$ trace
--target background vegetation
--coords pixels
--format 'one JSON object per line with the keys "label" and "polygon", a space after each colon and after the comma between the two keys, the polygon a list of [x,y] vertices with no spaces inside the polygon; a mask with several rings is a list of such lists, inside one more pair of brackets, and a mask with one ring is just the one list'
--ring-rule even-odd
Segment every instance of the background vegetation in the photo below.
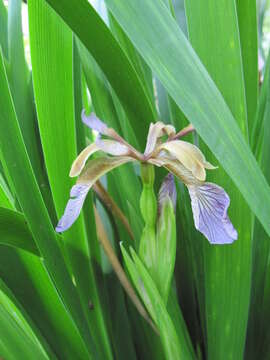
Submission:
{"label": "background vegetation", "polygon": [[[6,359],[192,359],[270,359],[270,270],[269,265],[270,235],[270,122],[269,61],[267,57],[269,42],[269,1],[209,0],[147,0],[108,0],[91,4],[86,0],[30,0],[23,4],[24,36],[22,31],[21,0],[0,1],[0,305],[0,357]],[[76,156],[94,136],[81,122],[81,108],[94,112],[140,150],[144,149],[149,124],[159,119],[180,129],[191,122],[196,129],[196,134],[187,138],[200,146],[209,161],[219,166],[218,170],[210,174],[209,179],[223,186],[231,197],[230,216],[239,234],[239,239],[230,246],[213,246],[195,230],[187,191],[177,182],[178,199],[176,215],[177,231],[176,265],[168,302],[165,302],[137,253],[143,225],[139,209],[141,186],[138,166],[127,165],[112,172],[102,180],[102,184],[126,217],[134,235],[133,241],[123,223],[96,192],[92,191],[78,220],[71,229],[60,236],[53,230],[64,210],[73,181],[68,175],[72,163]],[[155,325],[156,331],[143,318],[125,292],[99,242],[104,237],[110,241],[134,289]],[[156,171],[156,192],[166,172]]]}

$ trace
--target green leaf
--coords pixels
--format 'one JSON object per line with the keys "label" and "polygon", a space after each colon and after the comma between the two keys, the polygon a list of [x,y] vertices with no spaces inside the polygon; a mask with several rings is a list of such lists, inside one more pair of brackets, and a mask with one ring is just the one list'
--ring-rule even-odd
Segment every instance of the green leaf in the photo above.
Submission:
{"label": "green leaf", "polygon": [[132,43],[121,28],[114,17],[109,12],[109,18],[110,28],[112,32],[120,44],[123,49],[127,54],[129,59],[132,63],[137,73],[148,96],[151,101],[153,111],[155,111],[155,116],[157,116],[156,110],[154,104],[155,101],[154,96],[153,80],[151,71],[135,48]]}
{"label": "green leaf", "polygon": [[14,201],[5,181],[3,177],[0,172],[0,206],[3,207],[10,209],[13,209],[14,207]]}
{"label": "green leaf", "polygon": [[[62,216],[68,199],[70,190],[75,181],[68,176],[72,162],[77,157],[74,112],[73,64],[72,33],[57,14],[42,0],[28,1],[29,14],[30,46],[32,62],[34,88],[40,132],[48,176],[58,218]],[[63,233],[63,237],[72,273],[75,279],[76,286],[88,324],[89,330],[92,334],[100,356],[108,359],[112,358],[110,345],[98,292],[93,268],[90,262],[91,257],[83,217],[81,216],[68,232]],[[95,311],[89,311],[89,300],[95,304]]]}
{"label": "green leaf", "polygon": [[242,60],[245,84],[245,91],[247,111],[247,115],[249,127],[249,131],[251,131],[253,125],[256,112],[258,96],[258,88],[259,82],[258,73],[258,54],[257,31],[257,23],[256,0],[248,0],[246,1],[236,0],[238,20],[238,24],[240,36]]}
{"label": "green leaf", "polygon": [[36,336],[33,330],[33,324],[29,324],[24,315],[20,310],[17,303],[16,305],[10,297],[12,295],[0,280],[0,321],[1,325],[0,330],[0,355],[5,357],[6,360],[19,358],[24,359],[47,359],[51,358],[55,360],[55,356],[51,352],[50,356],[49,355],[44,348],[42,344]]}
{"label": "green leaf", "polygon": [[2,48],[3,53],[6,59],[8,58],[8,22],[7,11],[6,7],[3,2],[3,0],[0,0],[0,45]]}
{"label": "green leaf", "polygon": [[[270,291],[269,287],[270,271],[269,264],[270,244],[269,237],[264,230],[260,223],[255,219],[253,238],[253,263],[252,286],[249,323],[246,346],[247,359],[251,359],[257,356],[267,359],[270,354],[270,348],[269,343],[270,337],[270,333],[268,325],[270,318],[269,304],[270,298]],[[270,171],[269,167],[270,157],[270,126],[269,122],[270,110],[270,95],[269,58],[268,58],[264,80],[264,82],[261,89],[257,115],[257,121],[261,123],[260,135],[260,143],[258,156],[261,168],[268,182],[270,182]]]}
{"label": "green leaf", "polygon": [[75,358],[88,359],[89,357],[87,350],[74,323],[62,301],[40,258],[27,252],[2,245],[0,247],[0,277],[12,292],[25,311],[39,330],[43,335],[50,346],[58,357],[63,357],[71,360]]}
{"label": "green leaf", "polygon": [[265,67],[265,72],[263,82],[261,87],[260,92],[256,114],[251,132],[251,146],[254,153],[257,159],[259,159],[262,152],[261,151],[264,135],[264,122],[267,118],[264,116],[266,107],[268,92],[269,83],[270,63],[270,56],[268,55],[267,61]]}
{"label": "green leaf", "polygon": [[137,135],[140,146],[143,147],[148,130],[148,126],[150,122],[155,120],[155,112],[134,68],[126,55],[107,27],[89,3],[85,0],[70,0],[68,3],[64,0],[46,0],[65,21],[90,52],[97,62],[115,91],[128,115],[132,126],[135,132],[138,125],[141,131]]}
{"label": "green leaf", "polygon": [[129,315],[126,308],[126,303],[123,291],[115,274],[111,273],[106,275],[106,279],[109,307],[110,314],[111,318],[111,329],[113,336],[112,336],[115,354],[115,358],[119,360],[127,360],[125,359],[133,360],[137,360],[135,348],[132,339],[131,327],[129,323]]}
{"label": "green leaf", "polygon": [[[12,178],[16,192],[17,197],[26,219],[32,232],[37,246],[44,260],[45,265],[58,290],[61,297],[78,327],[90,351],[94,349],[93,341],[88,329],[87,324],[80,306],[79,299],[74,286],[70,278],[59,247],[54,230],[50,222],[50,219],[34,176],[19,127],[9,89],[3,61],[2,52],[0,55],[0,85],[1,89],[0,96],[0,106],[2,110],[0,114],[0,148],[7,164],[9,173]],[[25,189],[31,189],[31,196],[29,196],[29,192]]]}
{"label": "green leaf", "polygon": [[35,111],[34,100],[32,90],[32,81],[30,72],[26,63],[23,36],[22,31],[21,0],[9,0],[8,17],[8,31],[9,29],[8,40],[9,61],[8,64],[8,77],[10,89],[17,117],[30,160],[39,186],[48,207],[51,206],[51,196],[48,187],[48,182],[42,166],[42,160],[39,135]]}
{"label": "green leaf", "polygon": [[11,246],[20,248],[27,251],[39,256],[39,252],[37,248],[31,233],[28,227],[24,217],[22,213],[5,208],[0,207],[0,243]]}
{"label": "green leaf", "polygon": [[[216,342],[207,341],[207,355],[209,359],[222,359],[225,350],[228,358],[234,359],[243,357],[246,338],[246,333],[250,295],[251,278],[252,232],[252,221],[250,212],[238,189],[232,183],[221,168],[209,175],[211,180],[221,185],[228,191],[231,201],[229,213],[232,221],[238,232],[238,240],[232,246],[214,248],[202,239],[198,239],[203,247],[204,285],[203,294],[205,306],[202,313],[205,317],[206,332],[205,337],[209,339],[215,336]],[[246,138],[248,133],[246,99],[247,94],[245,90],[253,74],[251,69],[245,84],[244,78],[243,57],[238,26],[238,19],[234,0],[214,2],[195,1],[191,0],[186,7],[186,13],[190,40],[192,45],[209,72],[227,103],[239,126]],[[214,161],[214,157],[205,145],[201,146],[210,163]],[[230,301],[228,301],[228,287],[230,287]],[[233,336],[234,342],[230,341]],[[200,17],[199,12],[204,15]],[[214,118],[213,123],[217,122]]]}
{"label": "green leaf", "polygon": [[121,248],[126,265],[133,282],[145,305],[148,311],[155,322],[160,334],[166,358],[167,359],[192,359],[192,355],[189,350],[186,340],[182,332],[176,333],[172,320],[169,315],[158,291],[153,281],[142,263],[132,248],[130,248],[132,253],[133,261],[132,260],[122,245]]}

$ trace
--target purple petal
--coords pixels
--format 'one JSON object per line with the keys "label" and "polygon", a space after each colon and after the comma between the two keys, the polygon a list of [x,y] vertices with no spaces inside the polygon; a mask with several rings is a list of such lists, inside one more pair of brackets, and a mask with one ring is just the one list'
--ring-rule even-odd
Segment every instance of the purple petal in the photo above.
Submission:
{"label": "purple petal", "polygon": [[159,206],[159,213],[164,203],[168,198],[171,200],[175,211],[176,205],[176,198],[177,194],[176,193],[176,189],[173,176],[170,172],[165,178],[161,185],[159,192],[158,202]]}
{"label": "purple petal", "polygon": [[230,199],[228,195],[224,190],[224,189],[213,183],[205,183],[199,186],[189,186],[188,188],[190,196],[195,226],[197,230],[204,234],[211,244],[229,244],[236,240],[238,235],[231,222],[227,214],[227,211],[230,203]]}
{"label": "purple petal", "polygon": [[85,113],[85,109],[83,109],[81,115],[83,123],[93,130],[97,131],[97,132],[102,134],[105,135],[107,134],[107,129],[108,129],[107,125],[103,122],[93,113],[91,113],[88,117]]}
{"label": "purple petal", "polygon": [[70,196],[71,198],[68,202],[65,209],[64,214],[58,223],[58,224],[56,228],[56,232],[61,232],[65,231],[75,222],[79,215],[83,205],[85,199],[90,187],[89,185],[81,184],[77,184],[72,187],[72,188],[70,192]]}

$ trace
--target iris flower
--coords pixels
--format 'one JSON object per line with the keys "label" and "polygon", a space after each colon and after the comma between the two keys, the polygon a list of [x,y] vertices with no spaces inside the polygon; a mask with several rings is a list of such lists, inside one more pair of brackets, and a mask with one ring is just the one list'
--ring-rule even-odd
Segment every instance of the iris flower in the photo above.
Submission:
{"label": "iris flower", "polygon": [[[62,232],[68,229],[75,221],[79,215],[88,192],[96,181],[102,176],[115,168],[127,163],[136,161],[166,168],[171,173],[181,180],[186,186],[190,195],[195,228],[205,236],[211,244],[228,244],[237,239],[237,232],[234,228],[227,214],[230,198],[223,188],[213,183],[206,182],[206,170],[211,170],[216,168],[207,161],[199,148],[192,144],[178,139],[181,135],[185,134],[185,130],[177,133],[172,125],[165,124],[159,121],[150,125],[145,150],[143,154],[138,151],[128,143],[113,129],[109,127],[92,113],[88,117],[83,110],[82,115],[83,122],[93,130],[97,131],[99,135],[96,141],[88,146],[81,152],[72,165],[70,173],[70,177],[78,177],[76,183],[70,191],[70,198],[67,204],[65,211],[56,228],[56,232]],[[97,152],[102,152],[102,156],[88,161],[89,157]],[[107,137],[102,139],[101,135]]]}

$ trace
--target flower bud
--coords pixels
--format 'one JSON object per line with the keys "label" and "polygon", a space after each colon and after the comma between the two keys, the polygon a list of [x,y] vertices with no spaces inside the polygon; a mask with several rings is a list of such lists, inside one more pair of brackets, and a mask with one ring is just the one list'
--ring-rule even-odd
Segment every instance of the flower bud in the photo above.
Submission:
{"label": "flower bud", "polygon": [[141,238],[140,242],[139,251],[140,256],[146,266],[150,269],[154,266],[155,262],[156,253],[155,249],[156,245],[155,234],[156,219],[157,209],[157,203],[153,187],[154,183],[154,169],[152,165],[142,164],[141,169],[141,176],[143,184],[143,188],[140,200],[140,207],[143,219],[145,224]]}
{"label": "flower bud", "polygon": [[156,272],[155,276],[156,284],[165,303],[167,302],[174,270],[176,253],[176,227],[175,214],[176,192],[173,176],[170,173],[165,179],[161,187],[159,194],[159,216],[157,225],[156,242],[156,267],[155,265]]}

